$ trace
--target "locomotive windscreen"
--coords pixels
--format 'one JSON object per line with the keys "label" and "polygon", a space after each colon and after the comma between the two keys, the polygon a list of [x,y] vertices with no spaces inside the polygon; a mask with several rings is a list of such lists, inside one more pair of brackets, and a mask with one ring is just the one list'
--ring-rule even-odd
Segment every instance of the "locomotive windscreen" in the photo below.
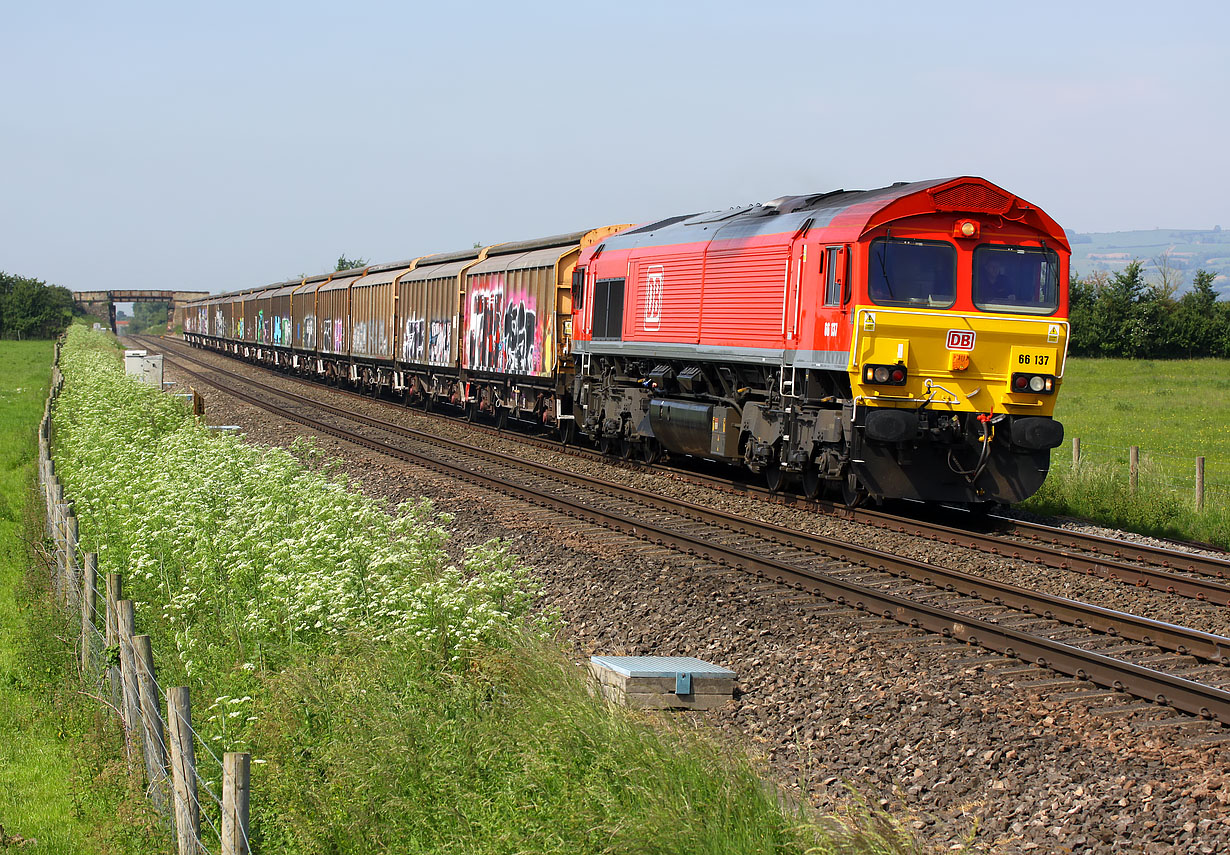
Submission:
{"label": "locomotive windscreen", "polygon": [[1014,246],[979,246],[974,253],[973,301],[979,309],[1011,313],[1052,314],[1058,306],[1058,259],[1054,252],[1038,248]]}
{"label": "locomotive windscreen", "polygon": [[952,245],[943,242],[890,239],[880,239],[872,242],[868,270],[868,290],[870,299],[881,306],[949,307],[955,302],[956,288],[956,251]]}

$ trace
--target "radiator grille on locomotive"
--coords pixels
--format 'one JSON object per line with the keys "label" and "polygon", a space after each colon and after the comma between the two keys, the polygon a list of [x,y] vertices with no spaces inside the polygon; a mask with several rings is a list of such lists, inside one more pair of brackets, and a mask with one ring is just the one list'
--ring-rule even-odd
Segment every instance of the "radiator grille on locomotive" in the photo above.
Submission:
{"label": "radiator grille on locomotive", "polygon": [[931,193],[938,211],[975,211],[996,214],[1004,214],[1009,212],[1013,198],[984,185],[971,183],[964,183]]}

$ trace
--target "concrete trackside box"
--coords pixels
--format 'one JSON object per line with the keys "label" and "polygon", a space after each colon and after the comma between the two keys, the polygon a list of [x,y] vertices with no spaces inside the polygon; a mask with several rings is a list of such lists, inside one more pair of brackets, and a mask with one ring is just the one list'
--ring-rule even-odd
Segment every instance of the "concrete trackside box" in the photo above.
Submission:
{"label": "concrete trackside box", "polygon": [[733,696],[736,673],[727,669],[692,657],[638,657],[592,656],[589,667],[590,673],[603,697],[615,703],[641,709],[667,709],[674,708],[711,709],[721,706]]}

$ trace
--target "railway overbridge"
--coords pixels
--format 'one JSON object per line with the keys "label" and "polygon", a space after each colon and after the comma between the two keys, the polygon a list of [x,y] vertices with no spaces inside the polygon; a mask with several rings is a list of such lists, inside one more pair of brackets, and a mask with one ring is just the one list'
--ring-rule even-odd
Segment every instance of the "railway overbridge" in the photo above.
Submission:
{"label": "railway overbridge", "polygon": [[168,328],[183,322],[185,309],[188,302],[209,295],[207,291],[139,290],[126,289],[105,291],[73,291],[74,303],[89,314],[108,319],[112,331],[116,331],[116,319],[115,302],[167,302],[170,306],[168,314]]}

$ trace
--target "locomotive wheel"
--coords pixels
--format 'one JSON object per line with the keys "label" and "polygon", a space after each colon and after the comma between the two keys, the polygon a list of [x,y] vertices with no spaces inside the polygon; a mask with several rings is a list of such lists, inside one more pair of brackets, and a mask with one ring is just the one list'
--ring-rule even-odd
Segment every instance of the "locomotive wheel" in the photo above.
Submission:
{"label": "locomotive wheel", "polygon": [[576,437],[576,423],[574,419],[564,419],[559,422],[558,430],[560,441],[565,446],[574,444]]}
{"label": "locomotive wheel", "polygon": [[803,470],[801,481],[803,494],[808,499],[815,499],[819,494],[823,485],[823,480],[820,475],[818,467],[813,463],[809,463]]}
{"label": "locomotive wheel", "polygon": [[661,447],[655,439],[649,438],[643,441],[641,445],[641,459],[644,464],[651,465],[657,462],[661,456]]}
{"label": "locomotive wheel", "polygon": [[847,507],[852,509],[857,507],[863,503],[867,497],[867,493],[860,483],[856,475],[850,471],[842,482],[842,498],[843,502]]}
{"label": "locomotive wheel", "polygon": [[785,486],[787,479],[786,473],[781,469],[780,462],[774,459],[764,465],[764,472],[767,486],[770,493],[777,493]]}

